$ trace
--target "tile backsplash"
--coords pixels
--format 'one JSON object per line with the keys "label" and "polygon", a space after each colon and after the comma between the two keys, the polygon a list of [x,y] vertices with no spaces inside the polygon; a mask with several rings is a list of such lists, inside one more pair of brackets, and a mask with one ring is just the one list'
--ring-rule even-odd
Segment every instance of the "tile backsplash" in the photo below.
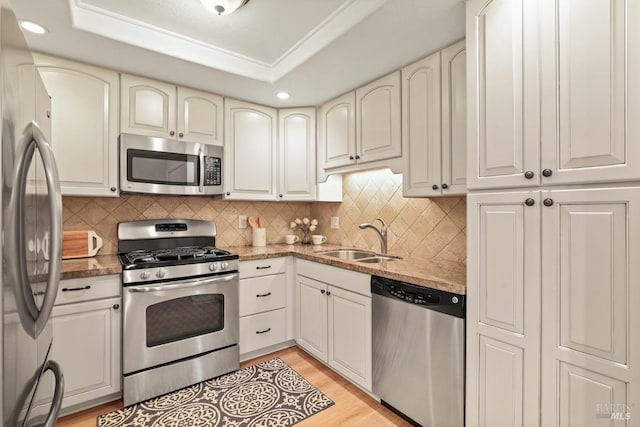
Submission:
{"label": "tile backsplash", "polygon": [[[327,234],[328,243],[370,249],[379,251],[378,237],[373,230],[360,230],[358,224],[372,221],[377,217],[382,217],[389,226],[389,253],[420,258],[435,258],[466,262],[466,197],[420,198],[402,198],[402,175],[394,174],[389,169],[348,174],[343,175],[343,201],[339,203],[316,202],[312,203],[260,202],[214,200],[208,197],[182,196],[123,195],[117,198],[81,197],[63,197],[63,218],[65,230],[93,230],[103,238],[104,244],[99,254],[117,254],[117,222],[143,219],[184,218],[215,220],[217,227],[217,245],[223,247],[251,244],[251,229],[238,229],[238,215],[262,216],[267,223],[267,243],[283,243],[283,236],[290,233],[289,222],[298,217],[318,218],[319,224],[317,234]],[[336,230],[330,228],[330,216],[339,216],[340,228]]]}
{"label": "tile backsplash", "polygon": [[[311,215],[320,221],[318,233],[327,235],[329,243],[380,251],[379,240],[375,231],[368,229],[359,229],[358,225],[366,222],[371,223],[379,216],[388,224],[388,249],[391,254],[421,258],[438,258],[466,263],[466,197],[406,198],[402,197],[402,174],[394,174],[388,169],[377,170],[347,174],[343,175],[343,201],[339,203],[311,203]],[[340,229],[330,229],[330,216],[338,216],[340,224]],[[374,224],[379,227],[379,221]]]}
{"label": "tile backsplash", "polygon": [[180,218],[214,220],[217,227],[217,246],[224,247],[251,244],[251,228],[238,229],[238,215],[262,216],[266,223],[268,243],[282,243],[284,234],[290,233],[289,222],[299,216],[309,216],[310,203],[254,202],[213,200],[209,197],[189,196],[176,197],[167,196],[124,195],[117,198],[87,197],[63,197],[63,222],[64,230],[93,230],[103,238],[103,248],[99,251],[100,255],[117,253],[117,222],[145,219]]}

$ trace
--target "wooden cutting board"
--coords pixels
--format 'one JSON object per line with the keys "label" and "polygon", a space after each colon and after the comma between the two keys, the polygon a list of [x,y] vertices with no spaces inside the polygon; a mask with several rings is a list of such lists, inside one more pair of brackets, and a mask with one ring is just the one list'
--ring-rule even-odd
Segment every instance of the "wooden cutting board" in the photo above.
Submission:
{"label": "wooden cutting board", "polygon": [[63,252],[62,259],[68,259],[90,257],[95,256],[103,244],[102,239],[92,230],[83,230],[81,231],[64,231],[63,236]]}

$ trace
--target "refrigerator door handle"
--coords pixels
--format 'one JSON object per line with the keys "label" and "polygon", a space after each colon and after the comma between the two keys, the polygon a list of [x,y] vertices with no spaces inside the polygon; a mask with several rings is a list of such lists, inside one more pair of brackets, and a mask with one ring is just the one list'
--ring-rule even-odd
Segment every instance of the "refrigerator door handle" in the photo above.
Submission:
{"label": "refrigerator door handle", "polygon": [[[14,187],[11,197],[9,212],[11,217],[9,244],[16,244],[14,253],[18,254],[13,275],[17,285],[22,287],[22,291],[15,294],[22,300],[15,303],[23,306],[24,310],[19,309],[19,313],[25,310],[31,316],[32,324],[29,328],[24,327],[30,335],[37,338],[44,328],[50,316],[57,294],[61,268],[62,238],[62,201],[58,171],[53,152],[43,133],[35,121],[31,121],[26,127],[17,147],[15,168],[13,177],[14,181]],[[49,198],[50,233],[48,244],[49,267],[43,303],[39,310],[36,304],[29,281],[26,258],[24,220],[24,203],[26,190],[28,170],[36,148],[39,152],[43,163]]]}
{"label": "refrigerator door handle", "polygon": [[43,426],[44,427],[54,427],[58,418],[60,410],[62,405],[64,393],[64,377],[59,364],[52,360],[48,360],[43,367],[43,373],[49,370],[53,373],[55,380],[55,389],[50,411]]}

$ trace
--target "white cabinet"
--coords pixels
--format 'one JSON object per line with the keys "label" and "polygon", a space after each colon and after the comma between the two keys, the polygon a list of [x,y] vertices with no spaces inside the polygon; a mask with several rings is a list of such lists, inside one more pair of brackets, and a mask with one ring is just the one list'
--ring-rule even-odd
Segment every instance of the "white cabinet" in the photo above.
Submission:
{"label": "white cabinet", "polygon": [[[468,107],[468,158],[467,187],[471,189],[528,186],[533,185],[538,181],[540,160],[538,147],[540,138],[539,131],[539,86],[538,65],[537,2],[502,0],[469,0],[466,6],[467,103]],[[524,176],[527,171],[534,173],[530,180]]]}
{"label": "white cabinet", "polygon": [[355,163],[356,149],[355,112],[355,92],[349,92],[324,104],[320,107],[319,132],[319,160],[323,169],[329,169],[338,167],[351,165]]}
{"label": "white cabinet", "polygon": [[465,42],[462,41],[402,69],[402,94],[403,108],[402,112],[404,164],[403,183],[403,196],[411,197],[464,194],[466,190],[466,69]]}
{"label": "white cabinet", "polygon": [[639,381],[640,338],[627,332],[640,328],[640,315],[630,309],[640,304],[640,291],[632,285],[640,280],[640,265],[633,262],[640,254],[640,188],[551,189],[505,193],[472,194],[468,196],[468,234],[478,238],[469,245],[467,303],[467,426],[520,425],[569,426],[597,426],[611,412],[628,412],[625,405],[637,405],[640,401]]}
{"label": "white cabinet", "polygon": [[231,99],[225,99],[225,182],[226,196],[232,199],[255,200],[277,200],[277,110],[267,107]]}
{"label": "white cabinet", "polygon": [[355,90],[356,108],[356,163],[364,163],[387,159],[401,156],[402,152],[401,133],[401,96],[400,71],[397,71]]}
{"label": "white cabinet", "polygon": [[636,333],[640,328],[640,314],[636,308],[640,305],[640,263],[640,188],[607,188],[603,189],[558,190],[542,190],[542,198],[554,205],[542,207],[542,308],[542,414],[541,425],[553,427],[576,425],[591,427],[626,419],[633,414],[640,403],[640,336]]}
{"label": "white cabinet", "polygon": [[636,24],[640,19],[640,5],[619,0],[587,0],[583,2],[557,1],[532,2],[497,0],[471,0],[467,3],[468,109],[469,142],[468,187],[472,189],[640,180],[640,123],[632,118],[640,116],[640,32]]}
{"label": "white cabinet", "polygon": [[284,109],[278,110],[279,123],[278,158],[278,170],[279,174],[278,185],[278,196],[279,200],[298,201],[311,201],[316,199],[316,108],[306,108]]}
{"label": "white cabinet", "polygon": [[[81,279],[70,279],[60,281],[58,300],[52,311],[53,341],[50,358],[57,361],[60,365],[64,375],[65,389],[62,412],[67,413],[73,412],[105,402],[118,399],[121,391],[121,324],[122,314],[120,293],[121,283],[118,275],[112,275]],[[51,377],[46,379],[49,383],[42,387],[51,391],[43,400],[50,399],[53,393]],[[36,401],[35,406],[37,412],[43,403]]]}
{"label": "white cabinet", "polygon": [[[538,192],[512,192],[514,193],[472,194],[467,196],[467,228],[469,236],[476,237],[469,240],[467,266],[467,324],[466,366],[467,374],[466,397],[466,426],[539,426],[540,354],[540,216]],[[535,204],[531,207],[526,205],[528,199]]]}
{"label": "white cabinet", "polygon": [[371,391],[371,311],[370,276],[317,263],[297,259],[298,334],[296,343],[317,358],[325,362],[333,369],[350,380],[366,389]]}
{"label": "white cabinet", "polygon": [[171,84],[129,75],[121,74],[121,132],[129,133],[217,145],[223,145],[223,97],[216,95],[181,87],[177,87]]}
{"label": "white cabinet", "polygon": [[290,295],[293,291],[291,285],[287,283],[286,266],[286,258],[273,258],[264,260],[244,261],[240,262],[239,302],[240,324],[240,353],[243,360],[257,355],[256,352],[273,350],[276,345],[282,344],[293,338],[292,326],[287,319],[292,317],[288,312],[294,308],[287,304]]}
{"label": "white cabinet", "polygon": [[382,165],[394,159],[399,159],[402,154],[401,121],[401,96],[400,71],[397,71],[322,105],[320,110],[319,153],[319,169],[342,172]]}
{"label": "white cabinet", "polygon": [[51,140],[58,167],[63,195],[84,196],[118,196],[118,178],[117,173],[119,84],[117,72],[112,71],[62,59],[38,54],[35,57],[38,69],[50,94],[52,107]]}

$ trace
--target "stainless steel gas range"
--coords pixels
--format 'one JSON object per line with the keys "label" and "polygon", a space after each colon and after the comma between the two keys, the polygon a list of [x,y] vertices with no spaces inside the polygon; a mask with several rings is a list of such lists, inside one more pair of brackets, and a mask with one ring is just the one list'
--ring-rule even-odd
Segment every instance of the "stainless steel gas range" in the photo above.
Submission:
{"label": "stainless steel gas range", "polygon": [[209,221],[170,219],[127,222],[118,224],[118,254],[123,267],[123,398],[126,406],[239,369],[238,256],[215,247],[216,226]]}

